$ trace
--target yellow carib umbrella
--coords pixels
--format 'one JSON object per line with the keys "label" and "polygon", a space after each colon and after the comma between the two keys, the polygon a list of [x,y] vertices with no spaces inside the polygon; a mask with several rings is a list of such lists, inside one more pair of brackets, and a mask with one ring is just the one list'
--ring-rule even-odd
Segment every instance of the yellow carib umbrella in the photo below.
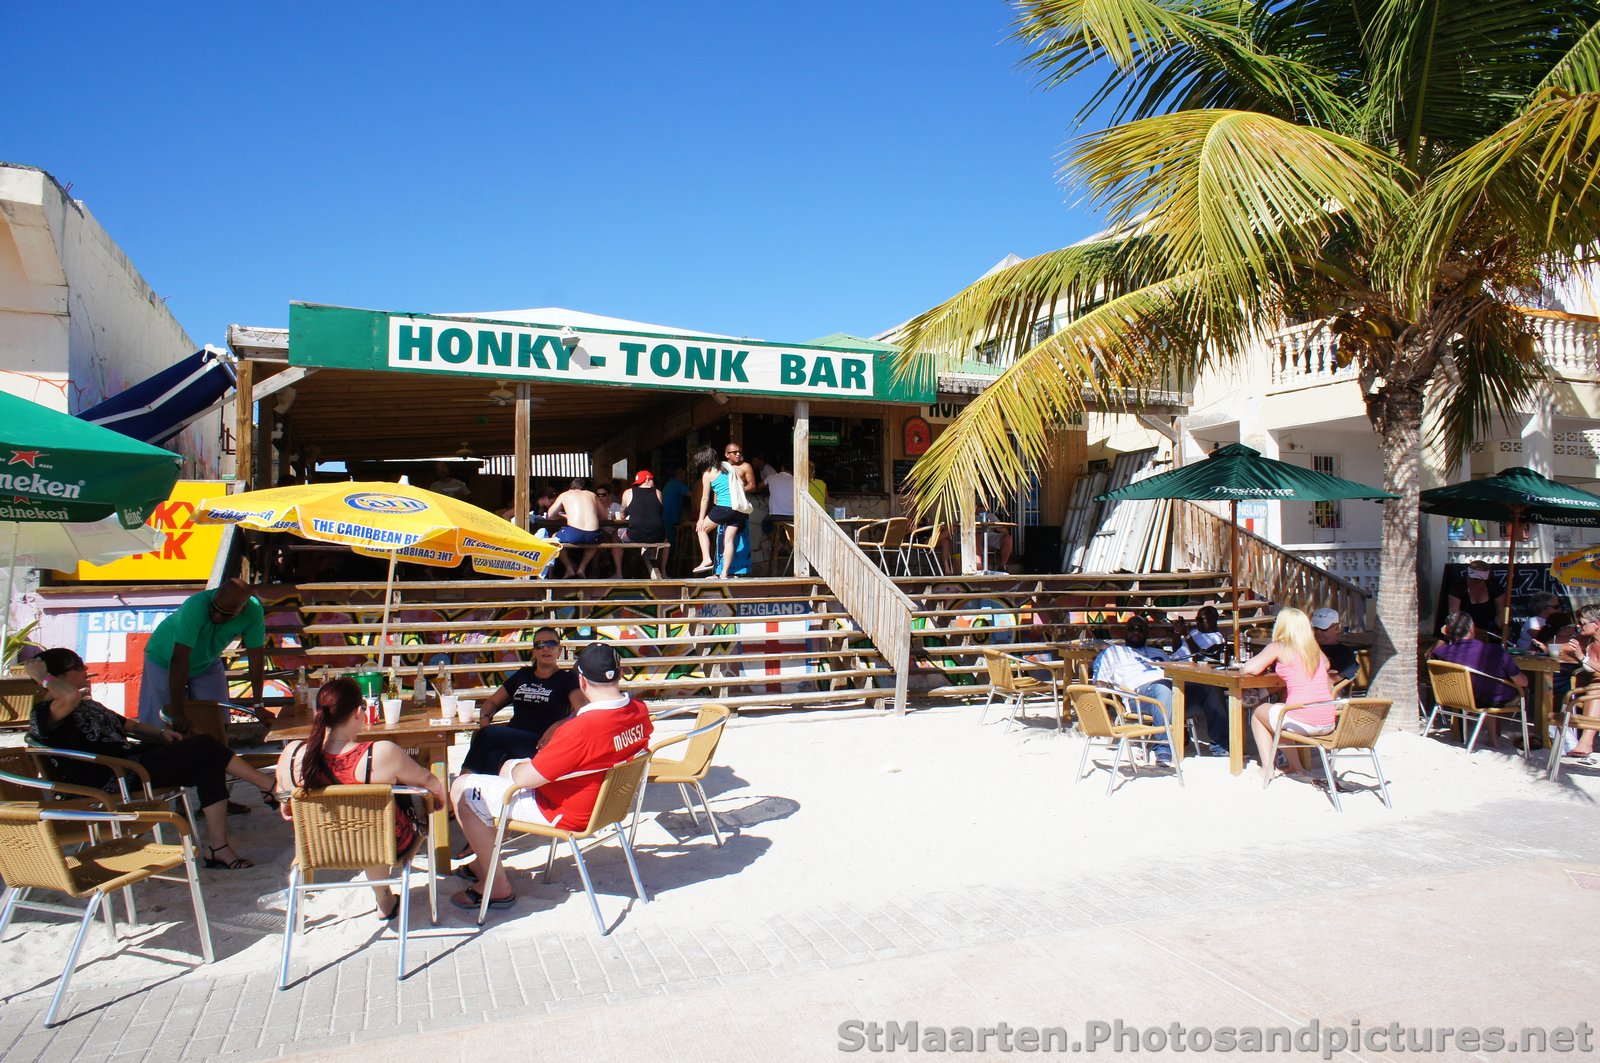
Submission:
{"label": "yellow carib umbrella", "polygon": [[1589,588],[1600,588],[1600,547],[1588,546],[1569,554],[1556,558],[1551,567],[1551,573],[1553,577],[1568,587]]}
{"label": "yellow carib umbrella", "polygon": [[203,524],[229,524],[264,532],[289,532],[310,540],[349,546],[357,553],[390,559],[378,658],[381,669],[386,648],[396,561],[402,560],[435,567],[454,567],[469,557],[476,571],[507,576],[539,575],[557,555],[560,544],[535,537],[473,504],[408,485],[383,482],[341,482],[280,487],[203,500],[196,509],[195,520]]}

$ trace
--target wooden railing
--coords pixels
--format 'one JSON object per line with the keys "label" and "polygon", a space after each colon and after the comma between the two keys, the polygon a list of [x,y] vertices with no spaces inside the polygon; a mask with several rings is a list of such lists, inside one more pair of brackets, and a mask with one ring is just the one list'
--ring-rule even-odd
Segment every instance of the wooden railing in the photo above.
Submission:
{"label": "wooden railing", "polygon": [[[1272,602],[1310,611],[1324,606],[1336,609],[1349,629],[1371,630],[1374,618],[1370,614],[1372,597],[1359,586],[1311,564],[1255,534],[1239,528],[1239,585]],[[1191,567],[1212,571],[1228,571],[1230,566],[1230,521],[1194,503],[1179,501],[1173,510],[1174,565],[1184,556]]]}
{"label": "wooden railing", "polygon": [[825,512],[808,493],[796,491],[794,520],[795,552],[801,554],[894,670],[895,682],[895,713],[905,711],[911,652],[912,602],[894,583]]}

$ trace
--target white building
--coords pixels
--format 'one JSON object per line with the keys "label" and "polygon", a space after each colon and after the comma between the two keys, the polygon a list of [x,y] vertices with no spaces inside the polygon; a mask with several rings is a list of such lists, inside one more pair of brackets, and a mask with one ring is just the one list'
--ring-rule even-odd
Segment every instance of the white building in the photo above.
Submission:
{"label": "white building", "polygon": [[[0,389],[64,412],[77,414],[193,354],[198,347],[106,231],[49,173],[28,166],[0,163]],[[209,413],[163,445],[185,456],[182,477],[204,479],[232,472],[232,456],[224,453],[223,425],[232,423],[230,408]]]}

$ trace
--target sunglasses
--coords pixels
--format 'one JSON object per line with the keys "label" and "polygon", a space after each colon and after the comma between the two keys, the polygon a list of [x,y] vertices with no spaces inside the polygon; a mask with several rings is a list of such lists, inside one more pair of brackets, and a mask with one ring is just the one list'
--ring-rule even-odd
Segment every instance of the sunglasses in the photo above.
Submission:
{"label": "sunglasses", "polygon": [[230,619],[239,616],[243,610],[243,606],[230,611],[222,609],[213,603],[210,607],[211,613],[219,617]]}
{"label": "sunglasses", "polygon": [[742,455],[742,450],[729,450],[725,452],[725,456],[729,456]]}
{"label": "sunglasses", "polygon": [[552,649],[559,648],[562,643],[558,640],[536,640],[533,644],[535,649]]}

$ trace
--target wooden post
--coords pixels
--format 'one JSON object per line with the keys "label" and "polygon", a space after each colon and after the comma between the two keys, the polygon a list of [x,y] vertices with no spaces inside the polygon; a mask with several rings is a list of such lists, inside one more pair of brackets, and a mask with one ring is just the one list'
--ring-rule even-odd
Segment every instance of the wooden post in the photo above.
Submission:
{"label": "wooden post", "polygon": [[235,481],[247,490],[251,485],[254,449],[253,440],[254,421],[253,416],[254,401],[253,393],[254,364],[249,358],[240,360],[237,366],[235,403],[236,407],[235,446]]}
{"label": "wooden post", "polygon": [[517,383],[516,390],[514,456],[513,470],[514,482],[514,522],[519,529],[527,530],[530,506],[531,448],[531,389],[528,383]]}
{"label": "wooden post", "polygon": [[[794,411],[793,438],[793,487],[797,499],[802,494],[808,493],[811,476],[809,452],[809,400],[796,400]],[[794,530],[792,551],[794,576],[807,577],[811,574],[810,565],[801,548],[801,538],[798,525]],[[795,508],[797,523],[800,519],[801,507],[797,504]]]}

